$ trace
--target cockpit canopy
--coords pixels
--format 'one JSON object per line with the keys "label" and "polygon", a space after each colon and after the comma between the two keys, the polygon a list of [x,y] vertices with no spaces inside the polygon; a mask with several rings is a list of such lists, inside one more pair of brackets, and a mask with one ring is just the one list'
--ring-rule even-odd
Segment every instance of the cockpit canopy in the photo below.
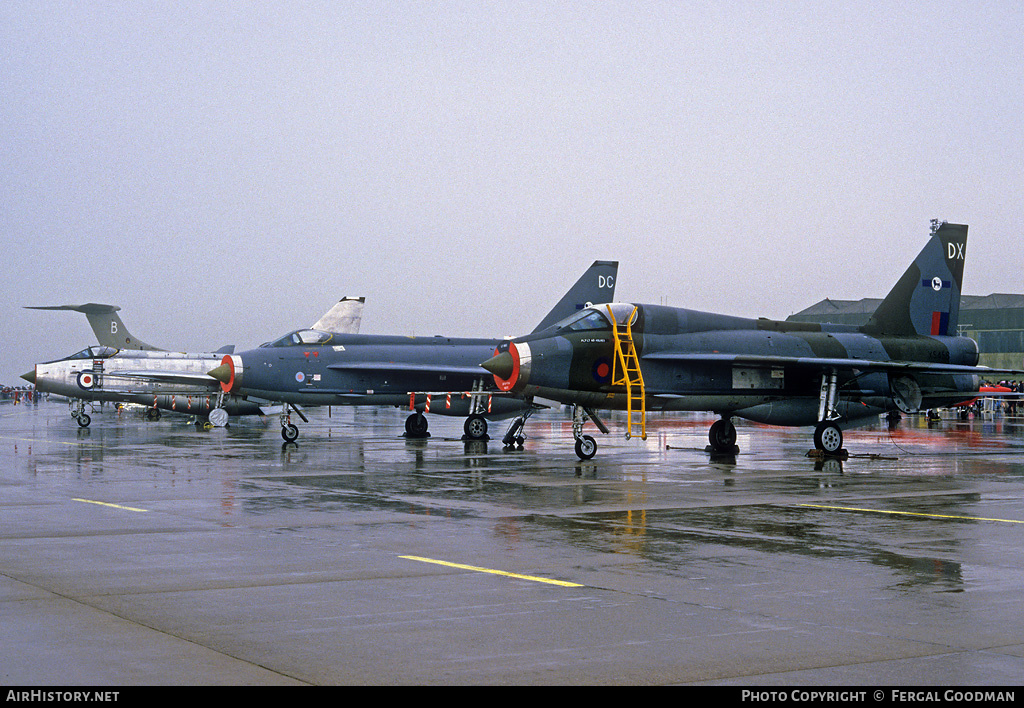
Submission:
{"label": "cockpit canopy", "polygon": [[320,345],[329,343],[332,339],[334,334],[319,330],[307,329],[305,330],[297,330],[269,343],[261,345],[265,347],[278,347]]}
{"label": "cockpit canopy", "polygon": [[609,303],[611,304],[591,305],[560,322],[554,326],[557,331],[584,331],[608,329],[612,327],[611,316],[621,325],[633,324],[637,317],[635,305],[626,303]]}
{"label": "cockpit canopy", "polygon": [[90,359],[109,358],[115,355],[119,350],[115,348],[107,346],[91,346],[65,358],[69,360]]}

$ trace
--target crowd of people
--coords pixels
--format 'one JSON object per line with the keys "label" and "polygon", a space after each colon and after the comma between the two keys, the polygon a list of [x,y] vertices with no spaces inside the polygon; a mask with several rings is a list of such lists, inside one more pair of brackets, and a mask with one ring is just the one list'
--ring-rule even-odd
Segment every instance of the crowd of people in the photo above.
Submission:
{"label": "crowd of people", "polygon": [[24,403],[31,403],[39,401],[39,396],[32,386],[15,387],[3,386],[0,390],[0,401],[7,402],[11,402],[15,404]]}
{"label": "crowd of people", "polygon": [[985,411],[994,412],[1000,412],[1007,416],[1015,417],[1019,412],[1024,415],[1024,395],[1018,396],[1012,394],[1019,393],[1024,394],[1024,381],[1011,380],[1002,380],[997,383],[982,381],[980,385],[981,396],[972,403],[968,408],[978,413]]}
{"label": "crowd of people", "polygon": [[[1003,409],[1006,414],[1010,416],[1016,416],[1019,408],[1024,412],[1024,403],[1019,396],[1006,396],[1003,402]],[[998,385],[1003,388],[1007,388],[1011,393],[1019,393],[1024,392],[1024,382],[1013,380],[1015,381],[1001,381]]]}

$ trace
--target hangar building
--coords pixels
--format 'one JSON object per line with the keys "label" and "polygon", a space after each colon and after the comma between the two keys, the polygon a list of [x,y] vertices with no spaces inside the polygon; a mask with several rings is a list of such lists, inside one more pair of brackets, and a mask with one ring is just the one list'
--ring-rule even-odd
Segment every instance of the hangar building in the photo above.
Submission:
{"label": "hangar building", "polygon": [[[978,343],[980,354],[980,365],[996,368],[1024,368],[1024,295],[999,293],[986,296],[975,296],[963,295],[961,299],[959,334],[973,338]],[[880,299],[866,298],[858,301],[835,300],[825,299],[810,307],[787,318],[788,321],[864,325],[880,303]]]}

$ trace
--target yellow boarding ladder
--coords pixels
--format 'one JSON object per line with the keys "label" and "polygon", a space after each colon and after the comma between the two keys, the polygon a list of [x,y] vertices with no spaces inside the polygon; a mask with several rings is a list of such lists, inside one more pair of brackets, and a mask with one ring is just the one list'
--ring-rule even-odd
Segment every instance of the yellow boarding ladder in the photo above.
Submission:
{"label": "yellow boarding ladder", "polygon": [[620,325],[610,306],[607,307],[612,322],[615,345],[615,356],[613,362],[612,386],[625,386],[627,394],[628,425],[626,439],[631,438],[634,434],[634,430],[638,428],[641,439],[646,440],[646,427],[645,386],[632,336],[631,325],[636,315],[636,306],[623,325]]}

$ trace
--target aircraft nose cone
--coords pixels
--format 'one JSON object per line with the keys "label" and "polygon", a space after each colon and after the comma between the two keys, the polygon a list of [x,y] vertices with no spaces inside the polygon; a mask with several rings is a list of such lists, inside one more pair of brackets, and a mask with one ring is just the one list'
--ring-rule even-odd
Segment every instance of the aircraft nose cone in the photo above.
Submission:
{"label": "aircraft nose cone", "polygon": [[32,371],[25,373],[19,377],[25,380],[34,385],[36,382],[36,372],[34,368]]}
{"label": "aircraft nose cone", "polygon": [[227,364],[223,364],[206,373],[222,383],[230,383],[232,376],[232,370]]}
{"label": "aircraft nose cone", "polygon": [[502,379],[508,379],[512,376],[514,369],[514,363],[513,358],[509,352],[504,351],[499,354],[484,362],[481,365],[484,369]]}

